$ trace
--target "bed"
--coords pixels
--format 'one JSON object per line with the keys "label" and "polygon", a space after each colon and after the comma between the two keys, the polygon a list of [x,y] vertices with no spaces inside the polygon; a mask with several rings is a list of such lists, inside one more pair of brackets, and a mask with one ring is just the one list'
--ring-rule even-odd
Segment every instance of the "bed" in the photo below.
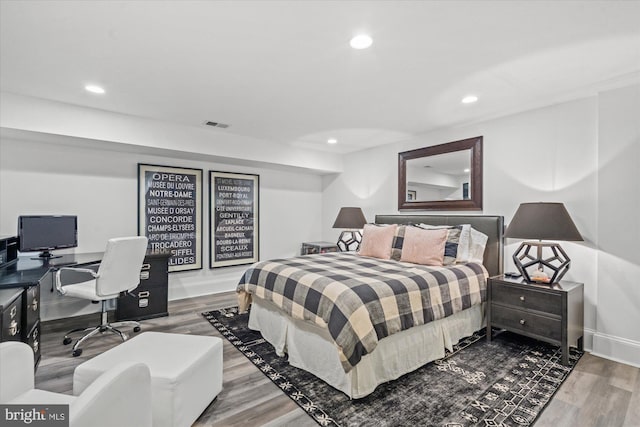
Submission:
{"label": "bed", "polygon": [[[240,297],[251,297],[249,328],[260,331],[265,340],[273,345],[277,354],[287,355],[290,365],[306,370],[354,399],[365,397],[380,384],[397,378],[443,356],[461,339],[482,328],[484,321],[484,300],[486,296],[486,277],[503,273],[503,218],[499,216],[445,215],[377,215],[375,224],[428,224],[436,226],[468,224],[488,237],[481,266],[473,263],[443,267],[433,267],[429,277],[430,301],[423,308],[424,292],[417,300],[411,290],[422,285],[424,266],[393,261],[374,260],[347,253],[315,255],[258,263],[247,270],[238,288]],[[344,296],[350,292],[343,283],[363,288],[379,300],[362,298],[358,305]],[[293,302],[295,296],[303,295],[307,306],[314,305],[328,315],[321,316],[309,313],[308,307]],[[383,294],[377,287],[375,291],[368,288],[369,281],[384,280],[391,294]],[[313,295],[315,291],[308,286],[309,282],[323,282],[323,289],[330,297]],[[391,315],[399,300],[411,307],[412,313]],[[373,313],[384,310],[385,321],[375,321]],[[364,327],[362,321],[352,322],[352,318],[368,318],[374,319]]]}

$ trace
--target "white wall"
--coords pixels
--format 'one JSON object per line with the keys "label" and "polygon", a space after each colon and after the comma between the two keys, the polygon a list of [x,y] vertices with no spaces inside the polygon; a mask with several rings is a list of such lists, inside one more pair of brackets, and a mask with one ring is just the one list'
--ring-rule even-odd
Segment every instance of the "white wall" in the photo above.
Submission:
{"label": "white wall", "polygon": [[[640,366],[640,286],[636,285],[639,269],[637,214],[640,210],[640,193],[637,189],[640,135],[637,114],[640,109],[639,85],[604,91],[594,96],[462,127],[439,130],[399,143],[350,154],[338,159],[328,156],[302,161],[311,153],[296,152],[279,162],[277,153],[271,153],[267,162],[256,160],[262,151],[251,151],[243,141],[240,148],[225,148],[224,137],[218,134],[214,145],[223,148],[224,156],[217,156],[213,148],[200,157],[196,152],[207,141],[199,130],[163,126],[159,130],[148,120],[117,117],[109,114],[99,128],[108,130],[107,145],[84,144],[82,138],[101,138],[73,125],[73,108],[47,105],[43,107],[33,100],[3,101],[2,132],[0,143],[0,233],[14,233],[19,213],[67,213],[80,215],[80,252],[101,251],[105,240],[115,235],[135,234],[137,221],[136,166],[139,162],[261,174],[261,259],[294,255],[303,240],[336,240],[340,231],[330,228],[341,206],[361,206],[369,222],[378,214],[397,213],[397,152],[477,136],[484,135],[484,211],[477,214],[504,215],[507,224],[520,203],[531,201],[557,201],[564,202],[586,242],[562,244],[572,260],[572,268],[564,278],[585,283],[585,347],[605,356]],[[244,267],[208,270],[208,248],[205,236],[204,270],[170,274],[170,299],[233,289]],[[29,106],[36,106],[41,113],[54,114],[77,132],[70,136],[65,127],[42,117],[47,126],[39,125],[35,117],[25,121]],[[75,305],[63,308],[45,300],[44,319],[85,312],[88,308]],[[186,140],[193,136],[198,144],[186,141],[189,148],[175,155],[164,145],[169,134],[174,140],[182,129]],[[20,140],[12,136],[15,129],[57,136],[40,142]],[[505,252],[505,270],[514,269],[510,257],[519,242],[509,240]],[[169,128],[170,132],[153,148],[153,136]],[[207,233],[207,191],[204,193],[204,237]],[[153,154],[137,153],[131,146],[154,149]],[[7,107],[18,107],[23,114],[6,115]],[[100,124],[100,112],[90,111],[90,119]],[[289,171],[277,171],[269,165],[279,163]],[[345,171],[320,177],[315,174],[330,171]],[[78,121],[84,117],[76,111]]]}
{"label": "white wall", "polygon": [[593,347],[594,353],[613,359],[632,362],[640,367],[640,224],[639,220],[640,204],[640,99],[640,84],[632,87],[614,90],[601,94],[599,106],[598,183],[598,236],[599,250],[597,284],[597,324]]}
{"label": "white wall", "polygon": [[218,159],[213,161],[232,161],[235,165],[239,160],[244,164],[278,165],[289,168],[306,169],[318,173],[341,172],[341,160],[338,154],[305,149],[283,144],[266,143],[258,139],[239,136],[229,132],[209,127],[197,122],[190,125],[180,124],[133,116],[4,92],[0,92],[0,125],[4,137],[17,131],[30,134],[38,134],[58,137],[53,139],[65,144],[71,144],[76,139],[84,139],[93,142],[101,141],[108,142],[112,149],[125,151],[137,146],[139,150],[175,151],[201,158]]}
{"label": "white wall", "polygon": [[[317,175],[301,172],[291,172],[166,157],[44,142],[39,142],[2,138],[0,142],[0,234],[15,234],[19,214],[78,214],[79,228],[79,248],[62,252],[102,252],[107,239],[112,237],[137,234],[137,162],[203,169],[203,270],[169,273],[169,299],[233,290],[246,266],[209,269],[208,228],[208,170],[260,174],[260,259],[294,256],[299,252],[301,242],[319,240],[321,235],[321,178]],[[45,320],[96,311],[99,307],[77,299],[60,297],[43,287],[42,316]]]}
{"label": "white wall", "polygon": [[[368,220],[373,221],[375,214],[397,213],[397,152],[483,135],[484,160],[484,210],[476,214],[503,215],[507,225],[520,203],[535,201],[564,202],[584,239],[584,243],[561,243],[572,260],[572,267],[564,279],[583,282],[585,294],[585,326],[587,330],[586,347],[591,348],[591,338],[596,327],[597,252],[595,248],[597,237],[597,129],[598,97],[592,97],[463,127],[447,129],[426,134],[405,142],[357,153],[344,159],[345,172],[323,178],[323,237],[327,240],[335,238],[337,231],[329,228],[340,206],[362,206]],[[505,271],[514,270],[511,257],[520,241],[509,240],[505,249]]]}
{"label": "white wall", "polygon": [[[640,208],[640,114],[640,84],[631,84],[625,87],[604,90],[590,97],[462,127],[446,129],[426,134],[405,142],[353,154],[344,158],[345,172],[323,177],[323,239],[334,240],[338,232],[329,228],[340,206],[361,206],[368,220],[372,221],[376,213],[397,213],[397,152],[482,135],[484,139],[484,210],[476,213],[503,215],[507,225],[520,203],[531,201],[555,201],[564,203],[585,240],[581,243],[561,242],[572,260],[571,269],[564,278],[584,283],[585,307],[585,347],[597,354],[640,367],[640,287],[637,282],[640,275],[640,224],[637,219]],[[509,239],[505,248],[505,271],[514,270],[511,257],[519,242]]]}

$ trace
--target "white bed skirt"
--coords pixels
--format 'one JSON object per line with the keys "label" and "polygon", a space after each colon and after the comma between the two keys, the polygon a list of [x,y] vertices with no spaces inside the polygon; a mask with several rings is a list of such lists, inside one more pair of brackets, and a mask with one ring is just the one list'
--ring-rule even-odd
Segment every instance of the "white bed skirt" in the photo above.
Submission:
{"label": "white bed skirt", "polygon": [[311,373],[352,398],[362,398],[373,392],[379,384],[395,379],[432,361],[444,357],[446,347],[451,351],[453,345],[463,338],[482,328],[485,323],[485,304],[475,306],[449,317],[394,334],[381,340],[373,352],[364,356],[358,364],[348,373],[344,373],[334,342],[327,331],[316,325],[291,318],[270,302],[253,297],[248,325],[250,329],[260,331],[263,337],[274,346],[277,354],[281,356],[288,354],[290,364]]}

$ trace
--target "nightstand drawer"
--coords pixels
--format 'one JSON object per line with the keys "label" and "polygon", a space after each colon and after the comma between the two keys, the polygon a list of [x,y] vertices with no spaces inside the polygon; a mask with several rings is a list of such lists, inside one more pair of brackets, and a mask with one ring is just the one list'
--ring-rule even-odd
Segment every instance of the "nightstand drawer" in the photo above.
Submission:
{"label": "nightstand drawer", "polygon": [[512,306],[518,308],[528,309],[561,316],[562,314],[562,298],[558,295],[554,293],[545,291],[538,288],[527,289],[524,287],[494,282],[492,282],[492,303]]}
{"label": "nightstand drawer", "polygon": [[583,313],[584,307],[583,284],[569,281],[563,281],[549,285],[528,284],[519,279],[506,277],[501,275],[488,278],[487,331],[487,340],[491,341],[493,333],[493,328],[503,329],[561,346],[562,352],[562,364],[569,365],[569,346],[576,345],[579,350],[583,350]]}
{"label": "nightstand drawer", "polygon": [[562,325],[561,319],[556,319],[544,316],[534,314],[530,312],[497,305],[492,305],[491,310],[491,323],[496,326],[506,328],[515,332],[520,332],[524,334],[534,335],[543,337],[553,340],[560,341],[562,337],[561,335]]}

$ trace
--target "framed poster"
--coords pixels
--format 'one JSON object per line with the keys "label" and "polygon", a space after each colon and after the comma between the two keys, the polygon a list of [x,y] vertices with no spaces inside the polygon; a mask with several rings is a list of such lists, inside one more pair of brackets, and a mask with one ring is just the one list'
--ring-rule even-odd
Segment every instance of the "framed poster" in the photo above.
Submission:
{"label": "framed poster", "polygon": [[149,240],[149,251],[154,252],[170,252],[169,264],[169,272],[202,269],[202,169],[196,169],[144,164],[138,164],[138,234],[146,236]]}
{"label": "framed poster", "polygon": [[253,263],[259,260],[259,175],[210,171],[210,241],[210,268],[222,267]]}
{"label": "framed poster", "polygon": [[467,200],[470,198],[469,195],[469,184],[470,183],[466,182],[462,184],[462,188],[463,200]]}

